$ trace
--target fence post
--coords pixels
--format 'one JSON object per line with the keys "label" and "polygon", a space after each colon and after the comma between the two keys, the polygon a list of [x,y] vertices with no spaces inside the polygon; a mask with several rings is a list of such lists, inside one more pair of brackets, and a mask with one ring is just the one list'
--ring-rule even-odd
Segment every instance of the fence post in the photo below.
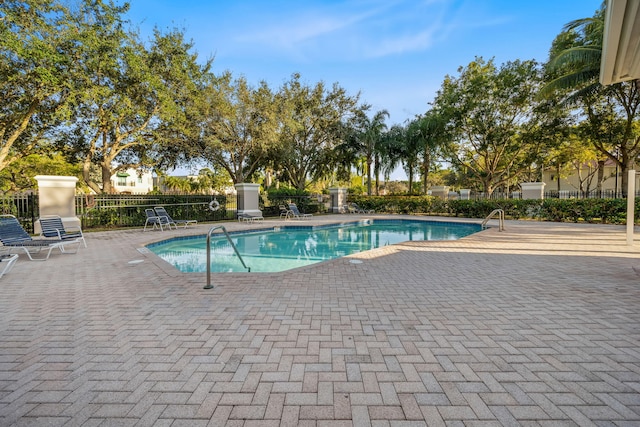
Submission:
{"label": "fence post", "polygon": [[627,216],[626,225],[627,245],[632,246],[634,238],[635,214],[634,210],[635,204],[635,188],[636,170],[629,170],[628,173],[627,205]]}

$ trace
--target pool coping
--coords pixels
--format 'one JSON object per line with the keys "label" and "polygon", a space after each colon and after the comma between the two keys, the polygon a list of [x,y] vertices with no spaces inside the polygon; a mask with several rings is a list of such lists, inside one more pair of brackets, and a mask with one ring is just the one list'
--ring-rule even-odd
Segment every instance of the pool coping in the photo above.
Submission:
{"label": "pool coping", "polygon": [[[425,222],[432,223],[436,223],[440,225],[461,225],[461,224],[478,226],[478,230],[470,234],[474,235],[492,227],[490,226],[483,228],[479,222],[473,222],[469,219],[457,221],[449,221],[434,219],[431,217],[421,217],[418,216],[410,218],[382,218],[378,217],[336,222],[321,224],[299,225],[275,225],[272,227],[263,227],[237,230],[228,232],[229,236],[269,232],[275,232],[297,230],[317,230],[347,226],[356,226],[367,223],[374,226],[376,222],[381,223]],[[183,272],[155,253],[149,248],[171,241],[190,240],[201,239],[207,236],[206,232],[205,234],[194,234],[171,237],[146,244],[139,248],[138,251],[147,255],[153,255],[154,260],[181,274],[191,275],[206,274],[206,272]],[[275,272],[247,272],[243,271],[231,272],[217,272],[211,271],[210,274],[222,275],[229,274],[280,274],[313,267],[325,263],[380,249],[380,247],[368,250],[316,262],[306,265]],[[387,246],[401,245],[411,241],[399,242]],[[421,242],[438,241],[442,240],[415,240]],[[167,270],[161,265],[157,265],[165,271]],[[463,239],[470,236],[468,235],[460,238]],[[261,222],[261,227],[265,222]],[[214,235],[220,235],[219,232]]]}

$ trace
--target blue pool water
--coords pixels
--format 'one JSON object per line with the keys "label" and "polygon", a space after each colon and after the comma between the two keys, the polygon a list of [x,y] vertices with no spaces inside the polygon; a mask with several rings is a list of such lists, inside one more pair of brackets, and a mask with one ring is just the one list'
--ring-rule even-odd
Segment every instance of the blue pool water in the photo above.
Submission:
{"label": "blue pool water", "polygon": [[[456,240],[481,230],[480,224],[408,220],[368,220],[345,224],[325,226],[291,226],[231,234],[233,241],[251,272],[279,272],[392,244],[413,240]],[[175,238],[148,245],[148,249],[183,272],[206,272],[206,235]],[[227,239],[221,235],[213,234],[211,240],[211,272],[246,272]]]}

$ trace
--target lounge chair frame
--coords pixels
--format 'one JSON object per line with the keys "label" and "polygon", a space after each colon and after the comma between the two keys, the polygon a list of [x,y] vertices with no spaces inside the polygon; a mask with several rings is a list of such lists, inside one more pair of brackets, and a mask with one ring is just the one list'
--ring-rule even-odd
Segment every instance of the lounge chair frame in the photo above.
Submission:
{"label": "lounge chair frame", "polygon": [[312,217],[313,215],[311,214],[301,213],[295,203],[291,203],[289,204],[289,208],[291,215],[291,217],[295,219],[308,219]]}
{"label": "lounge chair frame", "polygon": [[9,273],[18,259],[18,254],[5,254],[0,256],[0,278],[5,274]]}
{"label": "lounge chair frame", "polygon": [[252,222],[257,221],[264,220],[264,218],[261,214],[259,215],[252,215],[244,213],[240,213],[242,214],[238,214],[238,221],[241,222],[243,221],[248,222]]}
{"label": "lounge chair frame", "polygon": [[371,209],[365,209],[361,208],[355,203],[350,203],[347,208],[349,212],[349,213],[368,214],[375,213],[375,210]]}
{"label": "lounge chair frame", "polygon": [[280,219],[287,219],[291,216],[293,216],[293,214],[289,208],[284,205],[279,205],[280,215]]}
{"label": "lounge chair frame", "polygon": [[146,220],[144,226],[143,231],[146,231],[148,226],[152,225],[154,231],[157,227],[163,232],[165,226],[171,228],[171,224],[166,216],[159,216],[155,213],[154,209],[149,208],[145,210]]}
{"label": "lounge chair frame", "polygon": [[171,228],[171,225],[175,226],[177,230],[178,225],[184,225],[185,229],[190,224],[197,224],[197,220],[187,220],[183,219],[175,220],[171,217],[164,207],[158,206],[159,207],[154,207],[154,211],[157,217],[166,217],[167,223]]}
{"label": "lounge chair frame", "polygon": [[[29,259],[33,261],[43,261],[48,260],[53,250],[58,249],[63,253],[76,253],[82,243],[80,239],[58,240],[60,239],[33,239],[21,225],[15,216],[7,214],[0,216],[0,241],[4,247],[21,250],[25,252]],[[39,258],[33,257],[33,254],[43,252],[46,250],[46,256]],[[71,251],[67,250],[66,245],[77,244],[75,251]]]}
{"label": "lounge chair frame", "polygon": [[56,215],[47,215],[39,218],[40,225],[41,229],[40,236],[48,238],[55,238],[62,241],[77,240],[81,241],[85,248],[87,247],[86,241],[80,226],[65,226],[60,216]]}

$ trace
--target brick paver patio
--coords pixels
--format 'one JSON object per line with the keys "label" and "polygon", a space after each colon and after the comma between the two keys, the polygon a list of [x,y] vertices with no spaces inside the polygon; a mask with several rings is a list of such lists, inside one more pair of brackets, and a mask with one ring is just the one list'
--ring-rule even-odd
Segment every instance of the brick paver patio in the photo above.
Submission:
{"label": "brick paver patio", "polygon": [[[458,241],[408,242],[284,273],[213,275],[215,289],[204,290],[205,274],[182,274],[141,248],[144,244],[181,234],[205,234],[211,224],[168,232],[135,230],[86,233],[87,247],[72,255],[55,254],[46,262],[28,262],[23,254],[12,271],[0,279],[0,425],[130,426],[423,426],[640,426],[640,286],[638,246],[626,246],[624,227],[508,221],[504,233],[493,228]],[[267,220],[264,224],[228,223],[230,230],[284,223]],[[306,224],[343,220],[348,217],[335,215],[315,218]]]}

